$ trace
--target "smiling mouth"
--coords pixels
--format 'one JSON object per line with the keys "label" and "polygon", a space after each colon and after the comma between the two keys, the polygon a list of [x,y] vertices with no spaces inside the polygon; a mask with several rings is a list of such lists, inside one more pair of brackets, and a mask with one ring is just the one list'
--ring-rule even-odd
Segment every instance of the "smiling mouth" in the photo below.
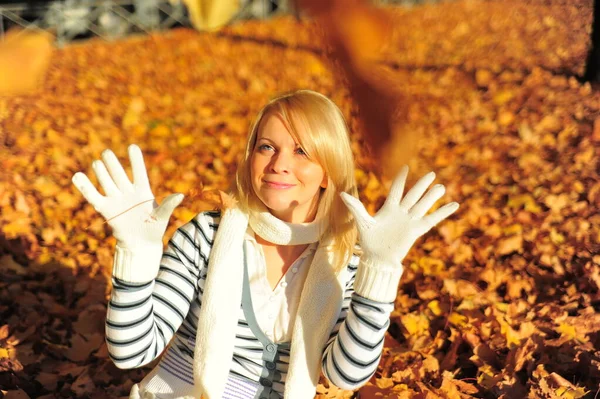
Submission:
{"label": "smiling mouth", "polygon": [[281,189],[288,189],[294,187],[294,185],[292,184],[277,183],[275,182],[263,181],[266,185],[266,186],[270,188]]}

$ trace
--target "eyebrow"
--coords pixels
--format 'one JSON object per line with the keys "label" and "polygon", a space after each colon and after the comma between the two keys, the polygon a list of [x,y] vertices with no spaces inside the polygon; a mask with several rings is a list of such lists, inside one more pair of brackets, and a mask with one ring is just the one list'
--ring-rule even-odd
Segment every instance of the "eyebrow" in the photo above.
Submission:
{"label": "eyebrow", "polygon": [[[259,141],[263,140],[267,141],[273,144],[276,144],[276,142],[271,139],[267,137],[260,137],[259,139],[258,137],[256,143],[261,142]],[[296,148],[303,148],[303,147],[300,143],[294,142]]]}

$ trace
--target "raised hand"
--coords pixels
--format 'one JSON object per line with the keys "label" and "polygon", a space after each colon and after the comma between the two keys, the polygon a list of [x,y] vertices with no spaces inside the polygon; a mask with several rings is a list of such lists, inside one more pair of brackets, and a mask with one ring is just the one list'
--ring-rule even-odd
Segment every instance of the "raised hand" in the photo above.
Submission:
{"label": "raised hand", "polygon": [[113,230],[113,234],[118,242],[118,246],[132,250],[142,249],[148,245],[155,246],[162,245],[162,239],[172,212],[181,202],[183,198],[183,194],[173,194],[166,198],[159,206],[156,202],[150,186],[141,149],[136,145],[130,145],[128,151],[133,173],[133,184],[129,179],[125,171],[113,152],[107,149],[102,154],[102,160],[95,160],[91,165],[105,194],[101,195],[84,173],[78,172],[72,177],[72,182],[90,204],[104,217]]}
{"label": "raised hand", "polygon": [[445,192],[445,187],[440,184],[435,185],[426,193],[427,189],[435,178],[435,174],[431,172],[422,177],[402,199],[409,167],[404,166],[392,184],[389,195],[381,209],[373,217],[369,214],[359,199],[346,193],[341,194],[342,199],[353,215],[355,219],[359,233],[361,247],[365,258],[375,264],[392,265],[400,266],[402,261],[417,239],[426,233],[433,227],[456,211],[459,206],[455,201],[445,205],[430,214],[426,214]]}

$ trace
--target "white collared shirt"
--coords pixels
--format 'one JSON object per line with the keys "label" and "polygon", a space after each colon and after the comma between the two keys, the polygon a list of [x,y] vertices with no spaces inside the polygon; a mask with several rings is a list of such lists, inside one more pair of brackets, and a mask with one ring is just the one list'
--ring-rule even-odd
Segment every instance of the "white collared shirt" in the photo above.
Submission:
{"label": "white collared shirt", "polygon": [[249,226],[245,238],[251,245],[246,246],[251,252],[247,257],[250,289],[255,316],[260,327],[267,337],[276,343],[291,341],[294,321],[296,316],[303,286],[316,251],[317,243],[310,244],[294,262],[280,280],[276,287],[272,290],[267,278],[265,257],[261,245],[257,243],[252,230]]}

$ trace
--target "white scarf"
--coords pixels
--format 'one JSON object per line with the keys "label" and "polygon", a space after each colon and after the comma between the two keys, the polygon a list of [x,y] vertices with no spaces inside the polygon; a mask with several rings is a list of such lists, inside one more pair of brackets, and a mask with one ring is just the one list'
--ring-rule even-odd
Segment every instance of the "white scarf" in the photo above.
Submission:
{"label": "white scarf", "polygon": [[[241,303],[243,279],[243,242],[248,223],[257,235],[272,243],[280,245],[299,245],[320,241],[325,226],[321,223],[292,224],[281,221],[266,211],[254,212],[249,216],[235,206],[223,211],[210,256],[202,306],[199,316],[194,357],[194,398],[221,399],[227,381],[233,355],[238,313]],[[293,328],[289,364],[284,397],[288,399],[308,399],[314,397],[321,369],[321,357],[327,340],[341,309],[346,278],[345,267],[340,274],[336,272],[331,247],[321,242],[316,252],[305,282]]]}

